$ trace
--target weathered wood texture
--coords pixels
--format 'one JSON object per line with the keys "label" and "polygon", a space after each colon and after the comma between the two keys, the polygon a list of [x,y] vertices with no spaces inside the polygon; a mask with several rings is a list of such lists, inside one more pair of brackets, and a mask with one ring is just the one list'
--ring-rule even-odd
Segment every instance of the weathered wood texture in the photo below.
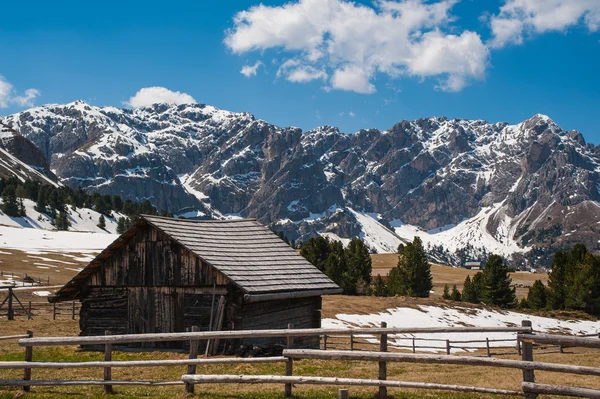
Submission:
{"label": "weathered wood texture", "polygon": [[378,335],[383,333],[387,334],[430,333],[466,333],[495,332],[521,332],[528,329],[517,327],[430,327],[426,328],[358,328],[354,329],[340,328],[332,328],[324,329],[320,328],[308,329],[285,329],[236,331],[220,331],[192,333],[135,334],[123,335],[76,337],[49,337],[27,338],[18,340],[19,346],[52,346],[75,345],[104,344],[108,342],[113,344],[158,341],[184,341],[192,339],[222,339],[271,337],[284,337],[291,336],[295,337],[333,335]]}
{"label": "weathered wood texture", "polygon": [[444,390],[480,393],[490,393],[506,395],[522,395],[522,392],[517,391],[454,385],[416,382],[409,382],[390,380],[362,379],[329,377],[289,376],[261,375],[183,375],[181,380],[187,383],[201,384],[206,383],[257,383],[262,384],[266,383],[281,384],[289,383],[294,384],[329,385],[362,386],[391,387]]}
{"label": "weathered wood texture", "polygon": [[585,388],[566,386],[562,386],[543,384],[538,384],[530,382],[522,382],[522,390],[528,394],[532,394],[539,395],[537,394],[551,395],[568,396],[581,397],[595,399],[600,399],[600,390]]}
{"label": "weathered wood texture", "polygon": [[111,256],[103,260],[100,267],[95,268],[88,281],[90,286],[195,286],[210,286],[214,281],[218,285],[225,285],[230,282],[224,275],[200,260],[198,256],[180,245],[171,237],[159,230],[149,225],[139,229],[135,235],[128,240],[126,244],[112,251]]}

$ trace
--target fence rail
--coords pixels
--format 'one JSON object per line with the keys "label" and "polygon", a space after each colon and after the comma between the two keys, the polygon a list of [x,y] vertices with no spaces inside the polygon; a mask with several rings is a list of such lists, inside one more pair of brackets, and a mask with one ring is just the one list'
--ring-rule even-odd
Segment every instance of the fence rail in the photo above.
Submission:
{"label": "fence rail", "polygon": [[[24,371],[24,379],[0,380],[0,385],[19,386],[28,391],[35,386],[76,386],[80,385],[103,386],[106,393],[111,393],[114,386],[126,385],[153,386],[184,385],[187,392],[194,392],[194,384],[225,383],[268,383],[284,385],[285,396],[290,398],[294,384],[336,385],[347,386],[370,386],[379,388],[379,399],[387,398],[387,388],[412,388],[522,396],[534,399],[539,393],[600,398],[600,390],[540,384],[535,382],[535,371],[559,372],[579,375],[600,376],[600,368],[585,366],[539,362],[533,360],[533,344],[576,346],[591,348],[600,348],[600,340],[594,338],[563,336],[535,333],[527,321],[520,327],[494,328],[464,327],[446,328],[387,328],[383,322],[381,328],[335,329],[295,329],[289,324],[288,329],[270,330],[225,331],[147,334],[108,335],[89,337],[33,337],[31,333],[4,337],[0,339],[19,339],[18,343],[25,348],[25,361],[0,362],[0,369],[20,369]],[[522,348],[522,360],[515,360],[473,356],[462,356],[442,355],[388,352],[388,339],[395,334],[478,333],[506,332],[517,333],[517,339]],[[521,390],[509,390],[490,387],[482,387],[387,380],[387,365],[392,362],[493,367],[521,370],[523,374]],[[287,338],[287,347],[280,356],[256,358],[198,358],[198,341],[205,340],[245,339],[243,338]],[[295,361],[315,359],[327,361],[372,361],[378,363],[379,372],[376,379],[362,378],[346,378],[293,375]],[[112,361],[114,345],[134,343],[168,341],[190,341],[189,359]],[[33,351],[35,347],[59,345],[105,345],[105,361],[65,362],[33,361]],[[379,351],[325,350],[308,349],[294,348],[294,338],[311,336],[330,337],[350,337],[351,342],[357,337],[369,338],[378,336]],[[158,381],[120,380],[112,378],[112,368],[153,367],[160,366],[188,366],[187,373],[178,381]],[[266,363],[285,363],[285,375],[196,375],[196,365],[225,364],[261,364]],[[104,380],[32,380],[32,369],[104,368]],[[460,341],[454,343],[481,343],[500,342],[504,339]],[[445,342],[447,348],[449,340],[423,337],[423,341],[434,341]]]}

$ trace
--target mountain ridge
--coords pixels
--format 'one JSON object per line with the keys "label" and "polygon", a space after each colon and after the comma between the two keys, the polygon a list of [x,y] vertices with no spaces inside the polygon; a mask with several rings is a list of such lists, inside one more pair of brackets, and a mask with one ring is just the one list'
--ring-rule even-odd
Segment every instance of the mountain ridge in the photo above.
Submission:
{"label": "mountain ridge", "polygon": [[137,200],[148,199],[157,207],[190,217],[254,217],[285,232],[290,239],[303,240],[318,233],[341,238],[363,235],[374,250],[387,251],[418,234],[431,246],[440,246],[445,257],[456,260],[462,250],[462,257],[481,257],[485,250],[468,249],[480,246],[507,255],[515,254],[521,263],[526,252],[538,259],[545,252],[580,242],[596,249],[596,225],[599,221],[600,149],[586,142],[580,132],[564,130],[546,115],[538,114],[518,124],[438,117],[399,122],[387,130],[363,129],[348,135],[331,126],[323,126],[303,132],[300,128],[275,126],[250,114],[225,111],[205,104],[168,105],[160,104],[131,110],[112,107],[95,107],[78,100],[70,104],[41,106],[5,117],[0,120],[36,144],[48,158],[52,169],[63,183]]}

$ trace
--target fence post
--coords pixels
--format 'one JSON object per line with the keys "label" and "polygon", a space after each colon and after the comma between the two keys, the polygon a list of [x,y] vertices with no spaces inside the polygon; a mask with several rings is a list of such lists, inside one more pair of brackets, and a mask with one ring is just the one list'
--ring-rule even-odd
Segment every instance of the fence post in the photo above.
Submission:
{"label": "fence post", "polygon": [[10,286],[8,289],[8,320],[14,320],[13,297],[13,294],[12,289]]}
{"label": "fence post", "polygon": [[[199,347],[199,341],[191,339],[190,342],[190,346],[189,359],[195,359],[198,357]],[[194,393],[194,384],[190,383],[186,383],[186,393]],[[188,365],[188,369],[187,374],[196,374],[196,365]],[[197,326],[192,326],[191,331],[196,332],[200,331],[200,328]]]}
{"label": "fence post", "polygon": [[32,304],[30,300],[28,303],[28,320],[32,319]]}
{"label": "fence post", "polygon": [[415,338],[413,335],[412,342],[412,352],[415,353],[416,353],[416,345]]}
{"label": "fence post", "polygon": [[56,302],[53,302],[53,320],[56,320]]}
{"label": "fence post", "polygon": [[354,343],[353,334],[350,334],[350,351],[353,351],[354,349]]}
{"label": "fence post", "polygon": [[[106,361],[112,361],[112,346],[109,342],[105,344],[104,359]],[[104,367],[104,381],[111,381],[112,378],[111,367]],[[113,394],[113,389],[112,385],[107,384],[103,386],[106,394]],[[105,332],[105,336],[110,335],[110,331],[106,330]]]}
{"label": "fence post", "polygon": [[[531,342],[523,341],[521,342],[522,350],[522,361],[533,361],[533,345]],[[535,381],[534,370],[523,370],[523,382],[529,382],[534,383]],[[525,395],[526,399],[533,399],[537,398],[537,394],[533,393],[527,393],[526,391]],[[522,320],[522,327],[527,327],[532,328],[532,323],[528,320]]]}
{"label": "fence post", "polygon": [[324,335],[323,338],[323,350],[327,350],[327,335]]}
{"label": "fence post", "polygon": [[[288,358],[286,362],[285,373],[286,371],[286,376],[292,376],[293,372],[293,360],[292,358]],[[292,396],[292,384],[290,383],[286,383],[285,386],[285,397],[288,398]],[[293,337],[289,336],[287,336],[287,349],[292,349],[293,347]],[[293,329],[293,324],[289,323],[288,325],[288,329]]]}
{"label": "fence post", "polygon": [[449,354],[450,356],[451,352],[450,340],[446,340],[446,352],[448,356]]}
{"label": "fence post", "polygon": [[72,320],[75,320],[75,303],[73,300],[72,305]]}
{"label": "fence post", "polygon": [[517,340],[516,347],[518,355],[522,355],[521,344],[521,342],[518,336],[517,335]]}
{"label": "fence post", "polygon": [[339,389],[338,394],[338,399],[349,399],[349,393],[348,389]]}
{"label": "fence post", "polygon": [[487,356],[490,357],[491,357],[490,349],[489,338],[486,337],[486,342]]}
{"label": "fence post", "polygon": [[[387,380],[387,361],[379,361],[379,380]],[[380,339],[380,352],[387,352],[387,334],[382,333]],[[379,386],[379,394],[378,398],[383,399],[387,398],[387,387],[383,386]],[[381,322],[381,328],[387,328],[387,322]]]}
{"label": "fence post", "polygon": [[[32,362],[33,358],[33,347],[29,345],[28,344],[25,348],[25,361],[28,362]],[[24,377],[23,379],[27,381],[31,380],[31,368],[25,368],[24,371]],[[23,391],[28,392],[30,391],[30,386],[25,385],[24,387],[23,385]],[[31,331],[27,331],[26,333],[30,339],[33,337],[33,332]]]}

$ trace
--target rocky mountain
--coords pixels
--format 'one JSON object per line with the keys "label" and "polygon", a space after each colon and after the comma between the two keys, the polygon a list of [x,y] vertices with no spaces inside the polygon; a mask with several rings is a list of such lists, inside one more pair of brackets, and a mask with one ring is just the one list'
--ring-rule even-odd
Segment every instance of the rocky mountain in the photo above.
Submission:
{"label": "rocky mountain", "polygon": [[50,184],[56,185],[58,181],[57,177],[50,171],[50,165],[42,153],[37,146],[14,130],[8,127],[0,122],[0,177],[8,178],[14,176],[21,180],[35,180]]}
{"label": "rocky mountain", "polygon": [[254,217],[285,232],[289,239],[302,240],[319,233],[340,239],[361,235],[375,251],[393,251],[402,240],[420,235],[442,259],[477,257],[488,251],[522,258],[528,252],[530,261],[544,252],[582,242],[592,249],[598,248],[597,227],[600,220],[600,149],[585,142],[580,132],[563,130],[547,116],[537,115],[517,125],[438,117],[401,122],[387,130],[370,129],[347,135],[326,125],[306,132],[294,127],[280,128],[246,113],[233,113],[202,104],[176,105],[159,104],[140,109],[99,108],[79,101],[64,105],[47,105],[2,118],[2,122],[33,142],[50,162],[51,168],[63,183],[138,200],[149,199],[155,206],[189,217]]}

